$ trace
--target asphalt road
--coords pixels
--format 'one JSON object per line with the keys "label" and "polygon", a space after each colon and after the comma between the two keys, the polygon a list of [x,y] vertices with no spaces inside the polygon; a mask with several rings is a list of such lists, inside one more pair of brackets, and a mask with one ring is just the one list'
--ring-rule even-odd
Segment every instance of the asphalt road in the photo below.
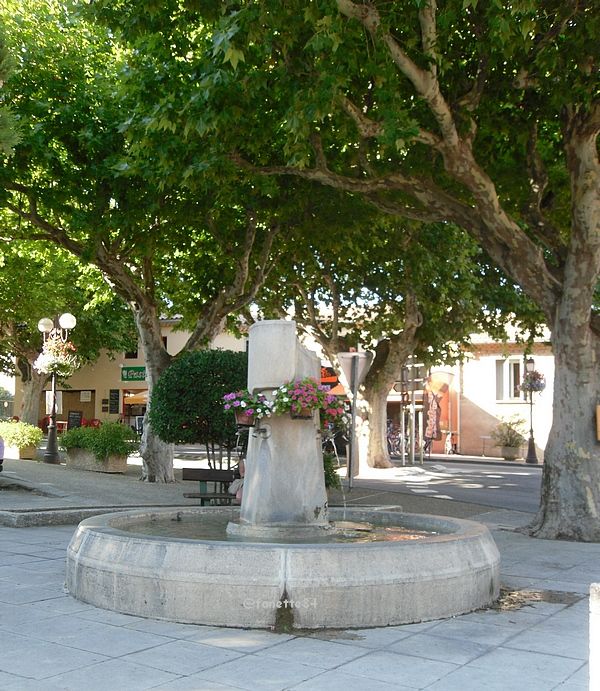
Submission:
{"label": "asphalt road", "polygon": [[384,471],[386,479],[360,479],[359,487],[375,489],[391,489],[390,484],[397,491],[404,493],[479,504],[492,507],[527,512],[536,512],[539,505],[541,478],[541,466],[477,464],[433,460],[422,465],[399,467]]}

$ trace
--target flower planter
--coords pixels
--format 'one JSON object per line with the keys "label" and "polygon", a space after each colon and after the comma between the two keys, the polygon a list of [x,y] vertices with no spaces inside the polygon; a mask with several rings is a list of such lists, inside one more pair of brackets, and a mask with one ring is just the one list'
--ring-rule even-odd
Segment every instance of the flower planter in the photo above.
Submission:
{"label": "flower planter", "polygon": [[290,411],[290,417],[293,419],[312,419],[314,413],[314,409],[310,408],[303,408],[298,411]]}
{"label": "flower planter", "polygon": [[31,445],[19,448],[14,446],[6,446],[5,456],[8,458],[19,459],[34,460],[37,458],[37,454],[38,450],[37,446]]}
{"label": "flower planter", "polygon": [[520,457],[520,447],[500,447],[500,454],[503,459],[513,461]]}
{"label": "flower planter", "polygon": [[72,448],[67,451],[66,458],[66,467],[74,469],[108,473],[125,473],[127,470],[127,455],[112,455],[101,461],[97,459],[93,453],[85,449],[79,448]]}
{"label": "flower planter", "polygon": [[242,410],[236,410],[235,413],[236,425],[250,427],[255,425],[255,415],[253,414],[250,415]]}

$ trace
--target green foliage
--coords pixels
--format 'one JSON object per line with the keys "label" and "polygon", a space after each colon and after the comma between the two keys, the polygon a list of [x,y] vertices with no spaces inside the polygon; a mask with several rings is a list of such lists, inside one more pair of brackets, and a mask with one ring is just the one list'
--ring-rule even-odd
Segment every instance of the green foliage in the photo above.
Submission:
{"label": "green foliage", "polygon": [[153,390],[150,409],[150,423],[160,438],[167,442],[178,443],[199,443],[232,446],[235,437],[236,427],[233,413],[223,410],[223,397],[226,393],[244,388],[247,381],[247,357],[245,353],[219,350],[186,353],[178,356],[159,379]]}
{"label": "green foliage", "polygon": [[66,431],[59,438],[59,444],[63,449],[80,448],[85,449],[93,453],[96,459],[101,462],[113,455],[129,455],[139,450],[139,437],[128,425],[112,422],[106,422],[97,427],[77,427]]}
{"label": "green foliage", "polygon": [[326,489],[341,489],[341,481],[339,476],[336,471],[337,469],[337,462],[334,454],[325,452],[323,455],[323,460],[325,483]]}
{"label": "green foliage", "polygon": [[502,420],[492,431],[490,435],[496,446],[500,447],[519,448],[525,441],[524,433],[526,421],[518,415],[513,415],[512,417]]}
{"label": "green foliage", "polygon": [[4,441],[6,446],[12,446],[21,449],[30,446],[38,446],[41,442],[43,438],[43,433],[41,429],[33,425],[18,421],[4,421],[0,423],[0,436]]}
{"label": "green foliage", "polygon": [[[135,332],[132,316],[126,305],[113,294],[98,270],[79,262],[65,251],[40,243],[13,240],[4,242],[0,248],[0,368],[8,374],[14,374],[13,356],[32,362],[36,358],[42,344],[37,324],[41,317],[51,317],[69,311],[77,317],[77,326],[70,334],[80,360],[86,362],[95,360],[102,348],[111,351],[127,349]],[[16,219],[5,214],[2,218],[4,230],[9,232]]]}
{"label": "green foliage", "polygon": [[[23,125],[23,137],[10,163],[0,157],[0,205],[10,205],[7,237],[46,238],[61,245],[85,262],[100,266],[114,291],[136,309],[146,308],[154,314],[183,316],[183,326],[192,331],[227,289],[231,289],[216,323],[254,297],[254,281],[260,283],[264,241],[279,220],[284,204],[259,192],[264,187],[277,190],[277,185],[250,185],[233,174],[234,166],[219,158],[214,172],[208,175],[206,158],[214,158],[198,122],[190,130],[173,128],[185,99],[173,97],[166,86],[183,75],[182,88],[199,86],[187,82],[187,62],[172,61],[158,24],[166,7],[137,6],[142,16],[133,19],[134,33],[143,43],[139,52],[118,43],[121,31],[107,31],[100,22],[87,21],[84,3],[53,0],[8,0],[0,10],[0,21],[6,24],[7,39],[20,67],[5,84],[5,92]],[[174,53],[187,55],[202,38],[177,31],[172,37]],[[112,21],[127,5],[118,1],[90,8],[104,21]],[[168,11],[189,19],[191,12],[170,2]],[[224,46],[228,66],[241,57]],[[160,67],[164,60],[174,71],[167,77]],[[36,214],[27,215],[29,200],[35,199]],[[156,29],[158,33],[144,38],[140,32]],[[158,105],[154,97],[161,92],[165,96]],[[194,347],[205,346],[210,335]]]}
{"label": "green foliage", "polygon": [[[8,107],[4,105],[2,96],[0,90],[0,151],[6,155],[12,154],[13,148],[20,140],[18,121]],[[13,70],[14,68],[14,61],[12,56],[6,45],[4,33],[0,24],[0,89]]]}

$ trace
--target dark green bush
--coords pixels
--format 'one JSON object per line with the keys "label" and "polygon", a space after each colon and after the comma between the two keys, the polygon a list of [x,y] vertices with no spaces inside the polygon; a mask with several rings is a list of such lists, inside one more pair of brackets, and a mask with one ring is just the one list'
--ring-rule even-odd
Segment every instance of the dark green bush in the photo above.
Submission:
{"label": "dark green bush", "polygon": [[139,450],[139,437],[129,426],[112,422],[106,422],[96,428],[88,427],[76,427],[65,432],[60,436],[59,443],[61,447],[68,450],[72,448],[81,448],[92,452],[98,461],[102,461],[112,455],[128,455]]}
{"label": "dark green bush", "polygon": [[152,392],[149,416],[151,425],[160,438],[167,442],[211,445],[216,444],[227,448],[233,446],[236,434],[236,427],[233,412],[223,410],[223,394],[247,387],[247,353],[221,350],[209,350],[186,353],[178,356],[160,378]]}
{"label": "dark green bush", "polygon": [[58,439],[60,447],[68,450],[72,448],[88,448],[90,444],[90,435],[93,430],[87,427],[74,427],[64,432]]}

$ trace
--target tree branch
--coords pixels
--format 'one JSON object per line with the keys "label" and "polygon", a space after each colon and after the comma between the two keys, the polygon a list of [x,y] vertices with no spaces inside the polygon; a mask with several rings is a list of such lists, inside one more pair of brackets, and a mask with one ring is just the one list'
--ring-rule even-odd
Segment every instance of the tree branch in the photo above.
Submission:
{"label": "tree branch", "polygon": [[429,71],[434,78],[437,78],[437,65],[438,61],[437,44],[437,36],[436,17],[437,5],[435,0],[429,0],[419,9],[419,21],[421,29],[423,51],[429,62]]}
{"label": "tree branch", "polygon": [[527,161],[529,173],[531,195],[528,205],[523,211],[523,215],[528,221],[531,231],[546,248],[554,254],[556,259],[561,263],[564,259],[566,247],[561,241],[561,234],[548,220],[545,216],[544,211],[551,203],[551,194],[547,194],[548,178],[547,171],[537,148],[537,122],[532,125],[527,147]]}
{"label": "tree branch", "polygon": [[257,222],[253,213],[249,211],[242,252],[236,263],[237,267],[234,279],[229,286],[224,287],[214,299],[206,302],[197,320],[194,328],[185,346],[186,351],[205,347],[217,334],[222,327],[227,316],[245,306],[254,299],[272,266],[269,260],[274,240],[280,229],[279,224],[273,224],[267,231],[253,268],[253,279],[248,284],[251,257],[255,248],[257,231]]}
{"label": "tree branch", "polygon": [[[380,39],[384,44],[394,62],[401,72],[410,80],[418,94],[425,100],[437,122],[443,138],[448,146],[456,146],[460,140],[450,107],[441,94],[436,70],[424,70],[411,60],[395,38],[391,34],[382,30],[381,19],[378,11],[373,4],[359,4],[351,0],[337,0],[337,5],[340,12],[347,17],[360,21],[371,34],[374,40]],[[434,18],[436,7],[434,0],[428,0],[419,17],[422,27],[425,26],[426,36],[422,36],[422,40],[429,45],[430,40],[435,40],[435,22]]]}
{"label": "tree branch", "polygon": [[379,136],[383,133],[383,126],[379,123],[367,117],[365,113],[346,96],[342,96],[339,100],[343,110],[347,113],[354,122],[360,135],[363,139],[367,138],[371,138]]}

